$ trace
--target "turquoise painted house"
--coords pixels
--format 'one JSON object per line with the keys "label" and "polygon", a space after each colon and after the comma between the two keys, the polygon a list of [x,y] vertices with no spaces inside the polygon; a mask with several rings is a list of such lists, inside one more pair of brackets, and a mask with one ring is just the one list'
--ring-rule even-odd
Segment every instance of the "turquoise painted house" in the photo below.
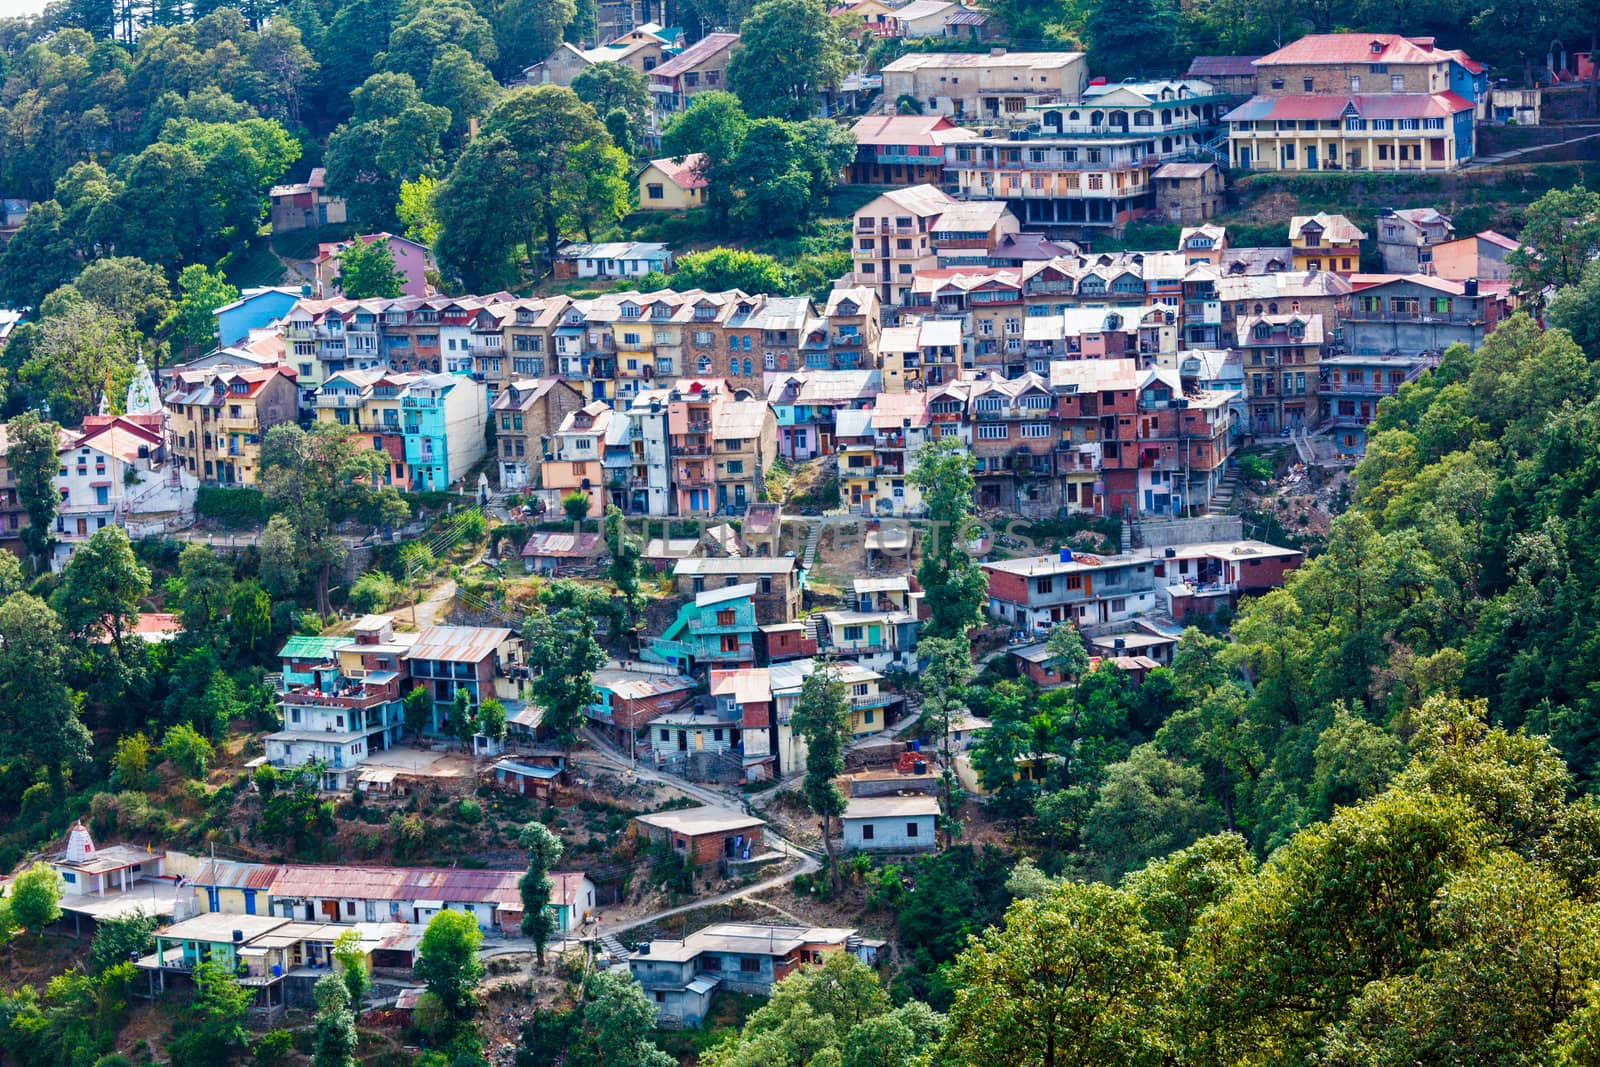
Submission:
{"label": "turquoise painted house", "polygon": [[672,665],[685,673],[698,669],[754,666],[754,639],[757,627],[754,599],[758,586],[752,583],[712,589],[696,594],[692,602],[685,604],[672,624],[641,653],[644,659]]}
{"label": "turquoise painted house", "polygon": [[485,424],[487,417],[487,401],[484,389],[470,378],[446,373],[423,375],[407,387],[402,403],[405,460],[412,476],[412,488],[419,491],[443,490],[464,477],[468,470],[485,456]]}

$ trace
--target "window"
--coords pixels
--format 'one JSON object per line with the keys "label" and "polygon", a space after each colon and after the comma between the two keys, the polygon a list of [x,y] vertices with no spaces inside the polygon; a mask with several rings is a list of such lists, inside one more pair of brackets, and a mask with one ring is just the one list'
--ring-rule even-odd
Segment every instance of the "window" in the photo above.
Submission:
{"label": "window", "polygon": [[709,955],[701,955],[701,969],[709,971],[720,971],[722,967],[720,957]]}
{"label": "window", "polygon": [[647,195],[647,199],[654,200],[660,200],[664,199],[664,187],[662,183],[648,183],[646,187]]}
{"label": "window", "polygon": [[1044,577],[1037,580],[1037,593],[1043,595],[1053,592],[1053,577]]}
{"label": "window", "polygon": [[1402,74],[1393,74],[1391,77],[1391,91],[1397,93],[1403,92],[1405,88],[1404,82],[1404,78]]}
{"label": "window", "polygon": [[1043,439],[1051,436],[1050,426],[1046,423],[1022,423],[1020,436],[1024,439]]}
{"label": "window", "polygon": [[857,625],[848,625],[843,627],[843,640],[852,642],[859,641],[863,638],[864,632],[864,627]]}
{"label": "window", "polygon": [[980,424],[977,428],[977,437],[981,440],[1004,440],[1008,438],[1008,428],[1004,425]]}
{"label": "window", "polygon": [[915,838],[919,836],[919,824],[915,822],[908,822],[906,825],[906,837],[911,838]]}
{"label": "window", "polygon": [[735,625],[736,615],[735,611],[730,609],[719,610],[716,614],[716,624],[719,626],[731,626]]}
{"label": "window", "polygon": [[737,653],[739,649],[738,636],[730,634],[721,636],[719,645],[721,653],[730,654]]}
{"label": "window", "polygon": [[726,473],[730,475],[741,475],[743,472],[743,461],[728,461],[726,464]]}
{"label": "window", "polygon": [[740,960],[740,971],[743,973],[758,973],[761,969],[760,960],[752,957],[742,957]]}
{"label": "window", "polygon": [[874,840],[874,836],[875,828],[873,824],[869,823],[863,823],[861,832],[863,841],[867,841]]}
{"label": "window", "polygon": [[1303,78],[1303,91],[1307,93],[1313,92],[1313,80],[1310,76]]}

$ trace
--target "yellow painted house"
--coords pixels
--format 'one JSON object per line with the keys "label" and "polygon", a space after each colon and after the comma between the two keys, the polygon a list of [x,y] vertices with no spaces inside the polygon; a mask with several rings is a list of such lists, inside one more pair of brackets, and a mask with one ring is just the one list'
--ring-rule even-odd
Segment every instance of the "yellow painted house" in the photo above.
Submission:
{"label": "yellow painted house", "polygon": [[680,161],[669,158],[652,160],[639,175],[638,184],[640,210],[651,210],[681,212],[704,206],[706,181],[698,172],[705,159],[703,154],[695,153],[687,155]]}
{"label": "yellow painted house", "polygon": [[205,484],[253,486],[258,482],[262,439],[271,427],[296,419],[300,393],[293,373],[280,366],[261,367],[225,367],[176,372],[174,386],[165,397],[174,459]]}
{"label": "yellow painted house", "polygon": [[1324,271],[1348,275],[1360,271],[1360,242],[1368,236],[1346,217],[1339,214],[1320,213],[1312,216],[1296,216],[1291,219],[1289,231],[1294,271]]}

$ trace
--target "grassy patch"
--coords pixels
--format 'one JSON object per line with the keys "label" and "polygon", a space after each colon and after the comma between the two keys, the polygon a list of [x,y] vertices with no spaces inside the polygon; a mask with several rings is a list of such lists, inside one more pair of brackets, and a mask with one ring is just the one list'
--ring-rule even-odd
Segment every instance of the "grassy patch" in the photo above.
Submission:
{"label": "grassy patch", "polygon": [[273,252],[268,240],[259,237],[253,239],[242,249],[234,249],[218,263],[218,267],[225,275],[230,283],[241,289],[264,286],[276,285],[282,281],[284,274],[283,265]]}

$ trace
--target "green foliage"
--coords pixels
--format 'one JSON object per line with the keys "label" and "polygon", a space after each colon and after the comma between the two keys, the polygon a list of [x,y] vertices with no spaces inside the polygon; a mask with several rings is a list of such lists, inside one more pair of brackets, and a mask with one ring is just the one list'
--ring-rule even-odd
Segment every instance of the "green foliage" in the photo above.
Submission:
{"label": "green foliage", "polygon": [[400,296],[405,279],[396,268],[393,255],[385,238],[370,243],[357,239],[338,255],[338,271],[334,280],[345,298],[354,300],[373,298],[394,298]]}
{"label": "green foliage", "polygon": [[397,218],[404,228],[404,236],[430,248],[436,243],[441,228],[434,203],[434,197],[439,184],[437,179],[423,175],[413,180],[402,181],[395,212]]}
{"label": "green foliage", "polygon": [[344,987],[348,1005],[354,1010],[359,1010],[372,983],[368,970],[366,953],[362,949],[360,936],[357,931],[347,930],[340,934],[333,947],[332,957],[339,970],[339,977]]}
{"label": "green foliage", "polygon": [[671,283],[680,289],[698,288],[713,291],[737,289],[750,293],[781,293],[787,291],[787,278],[783,266],[774,258],[757,253],[727,248],[714,248],[709,250],[687,253],[677,259]]}
{"label": "green foliage", "polygon": [[113,916],[97,920],[90,953],[90,969],[92,974],[101,974],[118,965],[126,962],[134,955],[143,956],[153,949],[153,933],[159,924],[154,916],[141,913],[125,916]]}
{"label": "green foliage", "polygon": [[801,789],[810,810],[820,818],[823,841],[835,890],[839,889],[840,879],[834,854],[831,828],[833,820],[843,815],[848,802],[835,781],[844,771],[844,749],[848,739],[850,709],[846,687],[831,663],[823,662],[804,679],[792,716],[792,731],[806,742],[807,750],[806,770]]}
{"label": "green foliage", "polygon": [[761,0],[739,28],[740,40],[728,64],[728,79],[747,112],[754,116],[800,121],[815,113],[818,94],[835,91],[854,64],[854,47],[839,23],[830,17],[825,0]]}
{"label": "green foliage", "polygon": [[956,438],[941,438],[919,450],[909,481],[921,491],[931,527],[917,576],[933,612],[923,631],[930,637],[961,636],[978,621],[987,592],[984,577],[971,556],[968,546],[977,534],[974,519],[975,480],[972,473],[974,461]]}
{"label": "green foliage", "polygon": [[151,786],[150,752],[152,747],[147,737],[140,731],[118,739],[112,761],[111,775],[113,784],[121,789],[144,790]]}
{"label": "green foliage", "polygon": [[60,877],[48,863],[37,862],[13,879],[9,895],[10,921],[38,937],[46,927],[58,920],[62,913],[59,903],[62,891]]}
{"label": "green foliage", "polygon": [[351,999],[344,982],[338,975],[328,974],[318,979],[313,991],[317,1010],[313,1025],[313,1067],[353,1067],[357,1062],[354,1055],[358,1039],[351,1007]]}
{"label": "green foliage", "polygon": [[387,574],[381,571],[368,571],[360,576],[351,584],[348,597],[348,605],[352,611],[363,613],[375,613],[385,611],[400,601],[402,594],[399,584]]}
{"label": "green foliage", "polygon": [[529,822],[521,831],[520,842],[529,854],[529,866],[519,882],[523,915],[521,922],[522,933],[533,941],[539,965],[544,965],[546,946],[551,935],[556,932],[556,919],[548,910],[553,887],[548,875],[564,849],[561,838],[541,823]]}
{"label": "green foliage", "polygon": [[269,509],[265,498],[260,490],[249,488],[202,487],[197,492],[195,506],[197,515],[233,527],[256,525],[266,521]]}
{"label": "green foliage", "polygon": [[200,961],[192,972],[194,991],[189,1004],[181,1013],[182,1024],[176,1028],[167,1049],[176,1067],[210,1067],[229,1060],[233,1055],[247,1047],[249,1034],[244,1026],[255,991],[242,985],[220,965],[209,961]]}
{"label": "green foliage", "polygon": [[22,541],[34,558],[36,571],[52,543],[50,532],[53,527],[59,499],[54,483],[58,466],[56,451],[59,426],[41,419],[30,411],[12,418],[7,424],[6,462],[15,480],[17,497],[28,515],[28,525],[21,530]]}
{"label": "green foliage", "polygon": [[191,778],[203,778],[215,754],[212,745],[206,738],[187,723],[180,723],[169,728],[163,737],[161,751],[163,758],[173,763],[182,773]]}
{"label": "green foliage", "polygon": [[562,497],[562,508],[569,521],[577,523],[587,516],[590,505],[590,499],[588,495],[580,490],[575,490]]}
{"label": "green foliage", "polygon": [[543,709],[543,724],[561,745],[573,745],[583,725],[585,709],[594,702],[593,673],[605,664],[606,656],[595,637],[597,615],[611,613],[609,597],[574,582],[556,581],[543,589],[544,608],[526,617],[523,630],[527,659],[532,676],[529,686],[529,700]]}
{"label": "green foliage", "polygon": [[175,336],[188,351],[204,352],[217,343],[217,322],[214,314],[215,310],[237,299],[241,293],[220,272],[212,271],[202,264],[192,264],[182,270],[177,279],[179,299],[171,321]]}
{"label": "green foliage", "polygon": [[655,1027],[655,1010],[641,986],[627,975],[612,971],[601,971],[587,977],[577,990],[577,1002],[569,1009],[536,1007],[522,1030],[522,1046],[516,1059],[520,1067],[555,1067],[559,1064],[603,1064],[609,1067],[670,1067],[676,1060],[656,1047],[651,1040]]}
{"label": "green foliage", "polygon": [[444,1009],[447,1032],[453,1035],[469,1024],[476,1009],[475,987],[483,975],[484,967],[477,954],[483,937],[474,918],[466,912],[441,911],[431,919],[420,941],[414,972]]}
{"label": "green foliage", "polygon": [[1523,244],[1507,256],[1513,284],[1522,291],[1536,296],[1547,287],[1561,288],[1578,284],[1600,248],[1600,194],[1577,186],[1567,190],[1550,190],[1528,208],[1520,237]]}

